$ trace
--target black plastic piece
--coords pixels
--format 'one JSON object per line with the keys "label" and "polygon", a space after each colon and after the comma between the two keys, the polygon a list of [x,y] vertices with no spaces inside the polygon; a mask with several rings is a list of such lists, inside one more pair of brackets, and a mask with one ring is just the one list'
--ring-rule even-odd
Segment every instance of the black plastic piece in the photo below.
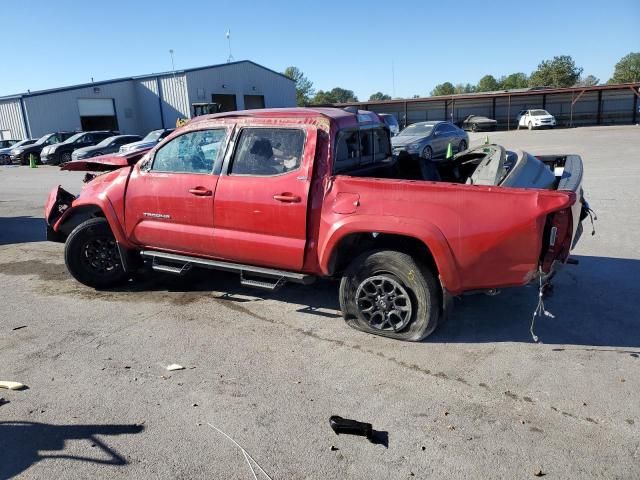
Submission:
{"label": "black plastic piece", "polygon": [[339,416],[331,416],[329,422],[331,427],[336,434],[345,434],[363,436],[371,440],[373,437],[373,429],[371,424],[343,418]]}

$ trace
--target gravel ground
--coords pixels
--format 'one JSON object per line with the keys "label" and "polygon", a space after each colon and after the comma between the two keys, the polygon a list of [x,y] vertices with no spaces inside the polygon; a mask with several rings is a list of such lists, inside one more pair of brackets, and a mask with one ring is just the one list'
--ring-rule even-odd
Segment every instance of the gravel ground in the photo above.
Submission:
{"label": "gravel ground", "polygon": [[[639,175],[640,127],[628,126],[489,133],[491,141],[537,153],[579,153],[585,162],[585,192],[598,217],[596,237],[585,234],[574,254],[581,264],[567,267],[556,279],[556,293],[546,304],[555,317],[539,319],[535,330],[543,343],[533,344],[528,329],[537,299],[536,288],[509,289],[494,297],[469,296],[457,301],[452,317],[422,344],[401,343],[348,329],[337,312],[337,285],[326,280],[310,287],[292,286],[269,295],[240,287],[236,276],[209,272],[185,278],[153,277],[118,291],[96,291],[72,281],[63,265],[63,245],[43,241],[42,207],[50,188],[59,183],[77,192],[82,175],[53,168],[0,167],[0,380],[23,381],[29,388],[22,391],[0,390],[0,478],[182,478],[253,479],[239,448],[208,424],[216,426],[242,445],[273,479],[529,478],[541,470],[549,478],[640,478],[640,306],[640,254]],[[376,444],[359,437],[334,435],[327,422],[331,414],[371,422],[378,433]],[[170,373],[164,368],[174,362],[186,369]],[[471,134],[472,146],[483,141],[485,134]]]}

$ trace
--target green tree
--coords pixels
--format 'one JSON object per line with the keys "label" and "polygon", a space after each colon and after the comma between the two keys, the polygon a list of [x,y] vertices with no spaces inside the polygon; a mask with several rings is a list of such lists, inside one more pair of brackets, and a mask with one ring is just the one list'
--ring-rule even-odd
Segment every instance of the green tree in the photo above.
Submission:
{"label": "green tree", "polygon": [[338,87],[336,87],[329,91],[319,90],[311,101],[312,104],[329,104],[342,103],[357,102],[358,100],[353,91],[345,89]]}
{"label": "green tree", "polygon": [[455,93],[455,89],[454,85],[450,82],[444,82],[444,83],[436,85],[434,89],[431,92],[431,96],[453,95]]}
{"label": "green tree", "polygon": [[625,83],[640,82],[640,52],[632,52],[625,56],[616,63],[613,76],[607,83]]}
{"label": "green tree", "polygon": [[499,89],[499,84],[495,77],[491,75],[484,75],[479,81],[475,90],[479,92],[484,92],[495,91]]}
{"label": "green tree", "polygon": [[472,93],[475,91],[475,87],[472,85],[468,83],[467,84],[463,84],[459,83],[461,84],[456,84],[454,87],[454,93],[457,94]]}
{"label": "green tree", "polygon": [[296,95],[296,102],[298,106],[303,106],[309,103],[313,94],[314,96],[313,83],[308,79],[304,75],[297,67],[292,66],[285,68],[284,75],[295,81]]}
{"label": "green tree", "polygon": [[391,100],[391,96],[383,93],[381,92],[377,92],[369,96],[369,101],[374,101]]}
{"label": "green tree", "polygon": [[507,90],[512,89],[524,88],[528,87],[529,80],[526,74],[521,72],[513,73],[505,77],[506,76],[501,77],[499,81],[499,89]]}
{"label": "green tree", "polygon": [[576,84],[576,86],[594,86],[599,84],[600,80],[596,77],[593,75],[589,75],[585,77],[580,79],[579,80]]}
{"label": "green tree", "polygon": [[577,67],[572,57],[567,55],[555,56],[552,60],[544,60],[538,66],[537,70],[532,73],[529,80],[529,85],[532,87],[546,86],[555,87],[570,87],[575,85],[583,71],[582,67]]}

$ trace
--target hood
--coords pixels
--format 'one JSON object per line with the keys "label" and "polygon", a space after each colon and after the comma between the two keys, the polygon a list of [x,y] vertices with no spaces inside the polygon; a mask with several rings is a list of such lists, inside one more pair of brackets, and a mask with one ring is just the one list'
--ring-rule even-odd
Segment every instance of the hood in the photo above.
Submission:
{"label": "hood", "polygon": [[408,136],[402,135],[400,136],[395,136],[391,138],[391,142],[393,147],[401,146],[405,146],[410,144],[420,142],[428,137],[418,135],[414,136]]}
{"label": "hood", "polygon": [[76,158],[87,154],[92,152],[96,150],[95,146],[87,146],[89,147],[85,147],[74,150],[74,155]]}
{"label": "hood", "polygon": [[[12,147],[5,147],[0,149],[0,154],[10,154],[11,150],[15,149]],[[19,146],[18,148],[20,148]]]}
{"label": "hood", "polygon": [[550,115],[545,115],[533,116],[531,117],[537,120],[550,120],[554,118],[553,115],[552,115],[548,114]]}
{"label": "hood", "polygon": [[122,154],[110,154],[94,157],[84,160],[74,160],[66,163],[61,166],[61,170],[70,171],[85,171],[96,172],[113,171],[125,167],[134,165],[147,153],[149,149],[144,149],[132,153]]}

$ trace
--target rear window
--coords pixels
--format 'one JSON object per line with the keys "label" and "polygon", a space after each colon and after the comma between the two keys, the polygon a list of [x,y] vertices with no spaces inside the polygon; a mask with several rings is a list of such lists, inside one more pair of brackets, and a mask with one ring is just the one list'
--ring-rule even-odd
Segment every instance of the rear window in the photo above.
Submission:
{"label": "rear window", "polygon": [[372,129],[352,130],[341,131],[338,134],[336,145],[334,167],[334,173],[341,173],[364,166],[391,161],[391,155],[389,135],[387,130],[383,128],[376,128]]}

